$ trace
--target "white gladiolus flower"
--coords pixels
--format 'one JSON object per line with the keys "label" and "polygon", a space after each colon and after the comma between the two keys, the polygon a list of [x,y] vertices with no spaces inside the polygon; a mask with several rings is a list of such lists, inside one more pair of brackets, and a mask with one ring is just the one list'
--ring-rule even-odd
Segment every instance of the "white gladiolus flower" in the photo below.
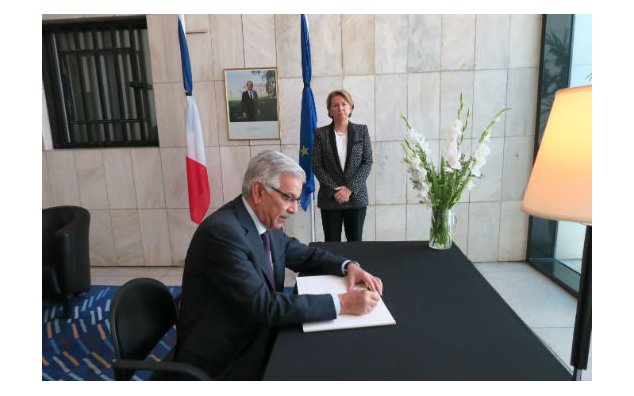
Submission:
{"label": "white gladiolus flower", "polygon": [[468,191],[471,191],[472,189],[475,185],[475,184],[472,179],[466,184],[465,188],[466,187]]}
{"label": "white gladiolus flower", "polygon": [[461,165],[459,160],[460,158],[460,154],[456,138],[451,138],[448,143],[446,147],[445,158],[450,168],[455,169],[461,169]]}
{"label": "white gladiolus flower", "polygon": [[451,127],[450,139],[456,138],[456,139],[461,135],[462,131],[462,123],[459,119],[455,119]]}
{"label": "white gladiolus flower", "polygon": [[474,156],[477,161],[479,158],[483,158],[487,156],[490,152],[490,148],[485,144],[480,144],[477,148],[475,153]]}
{"label": "white gladiolus flower", "polygon": [[488,145],[484,144],[480,144],[477,148],[475,153],[474,154],[474,158],[475,162],[473,168],[479,170],[486,162],[486,157],[490,152]]}

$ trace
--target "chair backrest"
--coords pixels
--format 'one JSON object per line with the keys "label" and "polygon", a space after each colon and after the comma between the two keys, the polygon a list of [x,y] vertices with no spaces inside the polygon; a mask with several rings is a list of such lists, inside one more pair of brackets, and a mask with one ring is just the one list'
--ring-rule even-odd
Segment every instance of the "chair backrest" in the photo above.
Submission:
{"label": "chair backrest", "polygon": [[[117,292],[111,305],[110,320],[111,330],[116,359],[144,360],[167,332],[175,323],[177,315],[176,305],[171,294],[165,285],[158,280],[146,278],[139,278],[127,281]],[[115,370],[115,379],[120,380],[128,380],[133,376],[133,370]]]}
{"label": "chair backrest", "polygon": [[43,263],[47,267],[54,269],[56,280],[61,286],[63,294],[68,296],[89,290],[91,285],[90,272],[90,251],[89,244],[90,212],[82,207],[74,206],[59,206],[42,209],[42,255]]}

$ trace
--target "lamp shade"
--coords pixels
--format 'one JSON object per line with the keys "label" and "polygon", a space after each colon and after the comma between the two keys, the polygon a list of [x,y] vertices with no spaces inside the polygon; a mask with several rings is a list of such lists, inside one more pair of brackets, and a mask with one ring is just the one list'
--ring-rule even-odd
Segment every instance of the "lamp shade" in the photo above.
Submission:
{"label": "lamp shade", "polygon": [[557,91],[527,187],[521,207],[525,212],[539,217],[557,220],[574,221],[590,225],[592,224],[592,85],[565,89]]}

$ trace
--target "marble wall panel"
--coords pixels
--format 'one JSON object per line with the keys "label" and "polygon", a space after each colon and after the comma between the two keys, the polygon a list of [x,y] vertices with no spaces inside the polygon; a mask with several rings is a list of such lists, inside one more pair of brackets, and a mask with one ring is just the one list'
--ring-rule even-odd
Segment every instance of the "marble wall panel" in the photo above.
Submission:
{"label": "marble wall panel", "polygon": [[185,117],[186,109],[186,100],[182,82],[176,82],[172,83],[154,83],[157,127],[159,132],[159,143],[161,147],[186,147]]}
{"label": "marble wall panel", "polygon": [[163,183],[165,195],[165,203],[167,208],[188,208],[188,190],[186,166],[186,150],[183,148],[160,148]]}
{"label": "marble wall panel", "polygon": [[76,168],[74,160],[73,151],[69,150],[54,150],[46,152],[48,170],[54,205],[80,205],[80,198],[78,181],[76,172]]}
{"label": "marble wall panel", "polygon": [[[214,82],[203,81],[205,82],[198,82],[194,87],[194,96],[197,106],[199,114],[203,136],[203,141],[205,146],[219,146],[219,130],[217,127],[217,111],[218,107],[216,103],[217,102],[215,84]],[[224,103],[224,96],[219,100]],[[186,148],[186,135],[185,137],[185,146]]]}
{"label": "marble wall panel", "polygon": [[169,266],[173,264],[172,258],[167,215],[166,209],[140,209],[139,214],[144,260],[144,266]]}
{"label": "marble wall panel", "polygon": [[91,217],[89,233],[89,238],[90,258],[91,266],[107,266],[112,265],[117,262],[114,245],[113,234],[110,211],[109,210],[89,209]]}
{"label": "marble wall panel", "polygon": [[408,204],[406,207],[407,212],[406,217],[407,222],[406,231],[406,239],[409,241],[413,240],[416,241],[429,240],[429,232],[431,225],[431,209],[429,206],[421,204]]}
{"label": "marble wall panel", "polygon": [[375,71],[377,74],[396,73],[402,73],[407,72],[408,34],[408,15],[375,15]]}
{"label": "marble wall panel", "polygon": [[220,147],[221,167],[222,171],[223,191],[224,201],[228,202],[234,199],[237,195],[241,194],[242,181],[251,157],[250,148],[248,147],[238,146],[240,147]]}
{"label": "marble wall panel", "polygon": [[182,82],[182,68],[180,60],[180,56],[174,56],[174,54],[180,54],[180,47],[177,34],[178,30],[178,19],[177,15],[147,15],[147,20],[149,43],[149,47],[151,56],[152,78],[155,85],[162,82]]}
{"label": "marble wall panel", "polygon": [[410,73],[408,76],[407,88],[408,86],[408,110],[406,114],[411,125],[415,128],[418,133],[422,133],[426,140],[439,139],[440,93],[440,73],[436,72],[430,73]]}
{"label": "marble wall panel", "polygon": [[373,75],[375,64],[375,27],[373,15],[341,15],[341,24],[342,38],[341,42],[343,61],[343,71],[345,75]]}
{"label": "marble wall panel", "polygon": [[110,209],[137,209],[136,192],[131,154],[129,148],[123,149],[111,149],[103,151],[104,170],[109,202]]}
{"label": "marble wall panel", "polygon": [[475,15],[442,15],[441,42],[441,70],[472,70],[474,66],[475,50],[474,46],[475,38]]}
{"label": "marble wall panel", "polygon": [[184,266],[186,256],[189,245],[198,225],[191,220],[189,210],[187,209],[167,209],[167,221],[169,233],[169,237],[172,256],[172,265],[180,266]]}
{"label": "marble wall panel", "polygon": [[375,78],[375,107],[376,137],[376,141],[401,141],[405,132],[405,127],[400,115],[406,113],[408,109],[407,100],[407,85],[408,79],[406,74],[390,74],[388,75],[377,75]]}
{"label": "marble wall panel", "polygon": [[532,137],[523,136],[521,137],[508,137],[505,139],[502,186],[502,201],[520,201],[522,200],[532,167],[534,142]]}
{"label": "marble wall panel", "polygon": [[[278,144],[274,144],[272,145],[262,145],[250,146],[250,158],[254,157],[258,154],[264,151],[268,150],[272,150],[276,151],[281,152],[281,146]],[[292,153],[291,158],[295,158],[296,162],[299,153],[297,151],[296,153]]]}
{"label": "marble wall panel", "polygon": [[[188,14],[184,16],[187,44],[189,51],[191,66],[192,78],[194,83],[202,81],[213,81],[212,53],[211,40],[210,19],[208,15],[200,14]],[[197,84],[193,84],[195,90]]]}
{"label": "marble wall panel", "polygon": [[341,17],[338,15],[321,15],[313,14],[308,16],[310,27],[310,34],[312,68],[313,76],[340,76],[342,73],[342,50]]}
{"label": "marble wall panel", "polygon": [[160,152],[158,148],[144,148],[140,149],[132,149],[131,151],[134,180],[136,188],[137,202],[138,208],[165,208],[165,202],[163,180]]}
{"label": "marble wall panel", "polygon": [[497,260],[502,261],[522,261],[526,259],[526,248],[528,233],[528,215],[522,211],[520,207],[521,201],[502,201],[501,206],[500,233],[499,240],[499,250]]}
{"label": "marble wall panel", "polygon": [[376,231],[377,227],[376,220],[376,205],[369,205],[366,210],[366,216],[364,222],[362,238],[363,241],[376,241]]}
{"label": "marble wall panel", "polygon": [[225,14],[221,15],[210,15],[210,20],[212,51],[212,57],[214,80],[220,81],[224,80],[224,69],[229,68],[243,68],[245,64],[244,61],[244,41],[243,34],[242,19],[240,15],[234,15]]}
{"label": "marble wall panel", "polygon": [[375,106],[374,93],[374,76],[346,76],[343,81],[343,89],[349,92],[352,97],[355,106],[349,121],[354,123],[358,123],[367,125],[371,140],[375,140],[374,113]]}
{"label": "marble wall panel", "polygon": [[[481,134],[498,112],[506,107],[507,85],[507,72],[505,68],[502,70],[480,70],[475,72],[473,115],[472,122],[473,128],[472,132],[474,138],[479,138]],[[505,123],[504,119],[508,115],[502,115],[502,119],[495,124],[490,131],[490,137],[505,137]]]}
{"label": "marble wall panel", "polygon": [[510,22],[510,15],[476,15],[476,22],[475,53],[475,69],[506,69],[508,66],[508,61]]}
{"label": "marble wall panel", "polygon": [[518,14],[510,16],[509,61],[509,67],[513,68],[524,67],[539,67],[541,40],[542,15],[538,14]]}
{"label": "marble wall panel", "polygon": [[534,136],[538,80],[538,74],[539,72],[537,68],[519,68],[515,69],[509,69],[508,79],[507,100],[507,106],[513,109],[505,115],[504,120],[506,124],[505,129],[506,136]]}
{"label": "marble wall panel", "polygon": [[468,257],[473,261],[477,262],[496,261],[498,258],[498,250],[500,222],[500,202],[488,202],[486,203],[474,203],[470,204],[469,219],[469,238]]}
{"label": "marble wall panel", "polygon": [[224,199],[222,177],[222,171],[220,151],[219,147],[206,147],[205,152],[208,178],[210,189],[210,208],[217,208],[221,206],[225,203]]}
{"label": "marble wall panel", "polygon": [[441,15],[408,15],[409,23],[408,68],[408,72],[427,72],[440,70],[441,48]]}
{"label": "marble wall panel", "polygon": [[[406,194],[406,179],[405,164],[400,160],[402,156],[402,150],[400,142],[377,142],[374,144],[375,158],[373,165],[376,171],[376,203],[380,205],[399,204],[405,202]],[[377,220],[382,221],[378,211],[377,212]]]}
{"label": "marble wall panel", "polygon": [[257,68],[262,67],[275,67],[276,63],[276,51],[275,30],[274,15],[242,15],[242,24],[244,39],[244,49],[245,67],[253,67]]}
{"label": "marble wall panel", "polygon": [[144,264],[139,215],[137,210],[111,210],[111,218],[114,249],[117,260],[109,265],[115,264],[121,266],[141,266]]}
{"label": "marble wall panel", "polygon": [[375,207],[377,223],[376,232],[376,241],[402,241],[406,239],[406,205],[376,205]]}
{"label": "marble wall panel", "polygon": [[275,24],[277,63],[279,78],[302,78],[301,41],[301,20],[299,15],[275,15]]}
{"label": "marble wall panel", "polygon": [[74,150],[73,152],[81,204],[84,208],[91,209],[109,209],[108,196],[106,188],[104,165],[102,155],[102,150]]}
{"label": "marble wall panel", "polygon": [[301,104],[302,98],[303,82],[301,78],[283,78],[278,80],[280,85],[279,94],[279,103],[280,109],[285,109],[279,113],[280,127],[280,139],[282,144],[299,144],[300,140],[301,112]]}

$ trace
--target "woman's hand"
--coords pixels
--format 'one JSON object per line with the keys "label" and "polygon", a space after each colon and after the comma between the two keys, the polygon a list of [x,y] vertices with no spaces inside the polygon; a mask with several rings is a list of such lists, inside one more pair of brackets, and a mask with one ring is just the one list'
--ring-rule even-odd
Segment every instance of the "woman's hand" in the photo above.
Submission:
{"label": "woman's hand", "polygon": [[352,193],[350,189],[349,189],[345,186],[339,186],[334,189],[335,191],[335,199],[339,204],[343,203],[348,202],[351,194]]}

